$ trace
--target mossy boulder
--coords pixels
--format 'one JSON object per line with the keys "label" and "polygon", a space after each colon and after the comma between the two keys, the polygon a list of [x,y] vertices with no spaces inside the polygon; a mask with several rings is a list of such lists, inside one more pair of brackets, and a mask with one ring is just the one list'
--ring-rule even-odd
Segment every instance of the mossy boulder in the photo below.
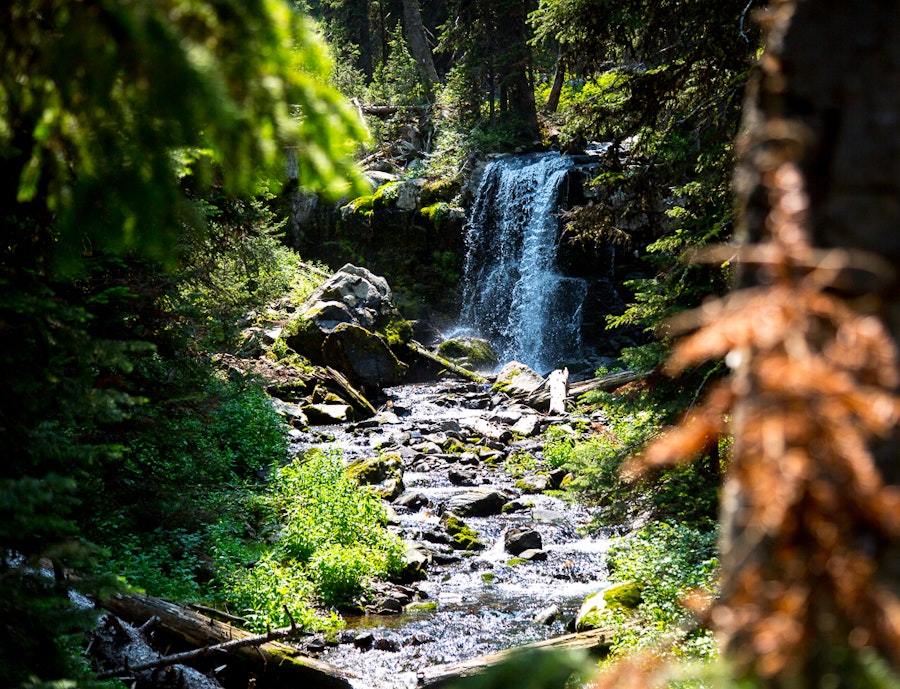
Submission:
{"label": "mossy boulder", "polygon": [[627,581],[613,586],[607,589],[603,593],[603,598],[608,608],[619,608],[628,610],[632,610],[638,607],[643,600],[642,596],[644,588],[644,583],[637,581]]}
{"label": "mossy boulder", "polygon": [[453,515],[448,513],[443,516],[441,522],[447,532],[453,541],[453,546],[455,549],[468,550],[481,550],[485,548],[484,544],[478,537],[477,532],[467,525],[464,521]]}
{"label": "mossy boulder", "polygon": [[325,364],[342,372],[354,383],[368,389],[376,389],[397,385],[402,381],[408,369],[407,365],[399,360],[382,338],[363,327],[358,325],[343,323],[334,328],[326,337],[322,345],[322,355]]}
{"label": "mossy boulder", "polygon": [[499,358],[490,343],[483,339],[467,337],[447,339],[438,346],[438,355],[474,370],[483,370],[494,369],[499,363]]}
{"label": "mossy boulder", "polygon": [[592,594],[586,597],[576,617],[575,624],[576,631],[584,631],[608,626],[608,621],[605,620],[605,611],[619,610],[630,611],[635,609],[642,601],[643,583],[634,581],[629,581],[611,586],[603,591]]}
{"label": "mossy boulder", "polygon": [[381,483],[390,479],[400,478],[402,474],[402,461],[396,454],[385,454],[374,457],[358,459],[350,463],[347,468],[347,473],[358,483],[362,485],[372,485]]}

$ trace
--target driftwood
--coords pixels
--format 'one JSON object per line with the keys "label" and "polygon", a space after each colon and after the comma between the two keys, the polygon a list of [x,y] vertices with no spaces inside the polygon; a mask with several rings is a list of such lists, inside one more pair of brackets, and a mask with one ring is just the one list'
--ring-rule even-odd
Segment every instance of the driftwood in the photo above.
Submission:
{"label": "driftwood", "polygon": [[608,652],[611,643],[612,629],[599,629],[585,632],[569,634],[468,660],[428,667],[419,672],[417,679],[418,686],[432,689],[445,686],[457,680],[482,673],[491,668],[524,653],[542,651],[585,650],[594,652],[602,655]]}
{"label": "driftwood", "polygon": [[101,606],[119,617],[135,624],[141,624],[155,616],[159,618],[158,628],[194,648],[212,646],[229,642],[253,639],[251,645],[236,644],[226,651],[253,667],[258,674],[277,678],[285,684],[310,685],[327,689],[352,689],[351,679],[358,679],[348,672],[324,662],[304,655],[297,649],[279,641],[267,641],[255,646],[258,636],[164,600],[148,596],[134,595],[116,595],[103,601]]}
{"label": "driftwood", "polygon": [[[634,371],[622,371],[568,385],[567,398],[572,399],[588,392],[596,390],[610,392],[628,383],[644,378],[646,374]],[[545,410],[549,408],[551,397],[551,392],[546,385],[542,385],[540,389],[528,395],[515,395],[524,403],[537,409]]]}
{"label": "driftwood", "polygon": [[455,374],[477,383],[485,384],[489,381],[482,376],[466,369],[430,351],[418,342],[412,340],[408,343],[408,347],[416,354],[438,364],[449,371]]}
{"label": "driftwood", "polygon": [[549,374],[547,381],[547,387],[549,395],[549,414],[561,414],[565,413],[565,402],[567,395],[567,391],[569,372],[567,368],[555,370]]}
{"label": "driftwood", "polygon": [[349,381],[342,373],[331,367],[325,367],[328,373],[332,379],[338,386],[355,409],[368,417],[375,416],[377,412],[371,404]]}
{"label": "driftwood", "polygon": [[181,664],[181,659],[174,659],[170,662],[161,662],[161,655],[151,647],[144,635],[148,627],[159,620],[155,617],[138,629],[113,615],[105,615],[100,626],[91,633],[90,653],[105,664],[120,667],[117,671],[102,674],[102,678],[118,677],[134,686],[150,687],[163,686],[175,689],[222,689],[220,684],[197,670]]}

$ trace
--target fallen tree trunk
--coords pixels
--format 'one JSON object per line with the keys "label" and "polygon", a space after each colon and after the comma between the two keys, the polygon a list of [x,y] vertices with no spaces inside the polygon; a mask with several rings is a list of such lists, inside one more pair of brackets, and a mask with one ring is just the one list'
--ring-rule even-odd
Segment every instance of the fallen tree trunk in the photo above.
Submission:
{"label": "fallen tree trunk", "polygon": [[449,371],[462,377],[477,383],[487,384],[488,380],[482,376],[466,369],[438,355],[431,352],[427,348],[412,339],[407,345],[414,353],[433,362],[438,364]]}
{"label": "fallen tree trunk", "polygon": [[569,634],[468,660],[429,667],[419,672],[417,680],[419,687],[430,689],[445,686],[463,678],[480,674],[491,668],[525,653],[534,652],[576,650],[586,650],[602,655],[608,652],[611,643],[612,629],[599,629],[585,632]]}
{"label": "fallen tree trunk", "polygon": [[[159,598],[137,595],[117,595],[102,601],[102,607],[128,622],[139,625],[154,617],[160,618],[156,628],[179,639],[190,647],[204,647],[254,637],[251,633]],[[351,679],[358,679],[350,673],[329,664],[304,655],[296,648],[278,641],[269,641],[260,645],[245,645],[230,649],[229,653],[253,667],[258,674],[276,678],[283,683],[307,684],[325,689],[352,689]]]}
{"label": "fallen tree trunk", "polygon": [[[628,383],[644,378],[647,374],[633,371],[622,371],[591,379],[574,383],[568,386],[567,399],[574,399],[581,395],[594,390],[609,392]],[[551,391],[542,386],[539,390],[527,395],[514,395],[524,403],[537,409],[545,410],[549,408],[551,400]]]}

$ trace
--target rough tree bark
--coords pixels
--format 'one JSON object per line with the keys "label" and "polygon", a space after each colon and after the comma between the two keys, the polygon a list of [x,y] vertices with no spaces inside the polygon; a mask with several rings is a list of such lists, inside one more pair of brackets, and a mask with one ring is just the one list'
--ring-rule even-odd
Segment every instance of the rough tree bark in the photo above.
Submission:
{"label": "rough tree bark", "polygon": [[426,33],[420,11],[418,0],[403,0],[404,23],[410,50],[423,76],[428,82],[430,91],[439,80],[434,63],[431,49],[428,43]]}
{"label": "rough tree bark", "polygon": [[[743,239],[754,244],[765,238],[775,220],[770,191],[781,164],[787,162],[799,170],[808,204],[805,211],[810,242],[817,248],[862,250],[896,268],[900,265],[900,3],[896,0],[850,3],[839,0],[780,0],[773,3],[764,19],[768,46],[749,88],[745,109],[745,135],[737,142],[740,162],[735,179]],[[852,687],[858,678],[847,676],[855,656],[878,641],[867,631],[853,627],[833,600],[825,600],[814,591],[798,604],[805,618],[807,650],[784,670],[762,678],[760,687]],[[723,602],[726,610],[733,592],[729,583],[749,567],[758,567],[769,587],[783,585],[778,573],[785,565],[785,552],[759,529],[758,517],[749,508],[741,485],[726,483],[723,501]],[[900,287],[895,276],[849,269],[845,279],[832,287],[853,311],[882,321],[896,344],[900,341]],[[900,543],[854,523],[851,540],[864,549],[875,571],[874,582],[900,597]],[[885,482],[896,490],[900,477],[900,437],[896,423],[891,434],[868,447]],[[727,653],[736,658],[761,641],[742,634],[739,608],[725,623],[731,635]],[[750,387],[735,409],[736,458],[741,451],[740,442],[747,404],[752,404],[754,389]],[[835,525],[812,525],[810,538],[823,538],[822,528],[840,529],[842,515],[835,515]],[[794,530],[809,528],[799,507],[791,515]],[[750,269],[744,281],[751,285],[761,276]],[[884,610],[887,615],[896,631],[896,611]],[[809,445],[810,457],[816,458],[816,440]],[[803,334],[814,348],[815,332]],[[898,654],[887,651],[887,659],[896,663]],[[785,624],[794,622],[785,611]],[[749,650],[764,656],[763,648]],[[836,558],[826,566],[838,566]]]}

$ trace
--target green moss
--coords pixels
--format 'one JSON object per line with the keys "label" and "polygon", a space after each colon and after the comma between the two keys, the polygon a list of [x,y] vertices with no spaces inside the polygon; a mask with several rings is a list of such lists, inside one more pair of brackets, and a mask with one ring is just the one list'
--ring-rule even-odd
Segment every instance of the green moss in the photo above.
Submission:
{"label": "green moss", "polygon": [[487,341],[476,338],[454,338],[441,343],[438,349],[438,354],[443,357],[460,363],[464,363],[473,368],[495,368],[499,362],[498,356],[491,346]]}
{"label": "green moss", "polygon": [[484,583],[493,583],[496,578],[495,574],[491,572],[485,572],[481,574],[481,578]]}
{"label": "green moss", "polygon": [[514,557],[509,560],[505,563],[508,566],[513,567],[525,564],[529,562],[528,560],[521,558]]}
{"label": "green moss", "polygon": [[386,454],[380,456],[355,460],[347,468],[348,475],[361,485],[370,485],[380,483],[390,478],[400,478],[402,462],[396,454]]}
{"label": "green moss", "polygon": [[481,550],[485,548],[484,543],[479,539],[476,531],[472,529],[457,517],[451,514],[447,514],[442,518],[442,523],[454,542],[454,548],[461,549],[469,551],[474,550]]}
{"label": "green moss", "polygon": [[383,330],[383,335],[389,346],[394,347],[409,342],[413,336],[413,328],[411,322],[399,316],[393,316]]}
{"label": "green moss", "polygon": [[606,602],[607,607],[611,608],[615,607],[630,610],[636,609],[643,599],[642,596],[644,588],[644,583],[637,581],[627,581],[613,586],[603,592],[603,598]]}
{"label": "green moss", "polygon": [[424,602],[419,602],[411,603],[404,608],[408,612],[432,612],[437,610],[437,603],[433,601],[426,601]]}

